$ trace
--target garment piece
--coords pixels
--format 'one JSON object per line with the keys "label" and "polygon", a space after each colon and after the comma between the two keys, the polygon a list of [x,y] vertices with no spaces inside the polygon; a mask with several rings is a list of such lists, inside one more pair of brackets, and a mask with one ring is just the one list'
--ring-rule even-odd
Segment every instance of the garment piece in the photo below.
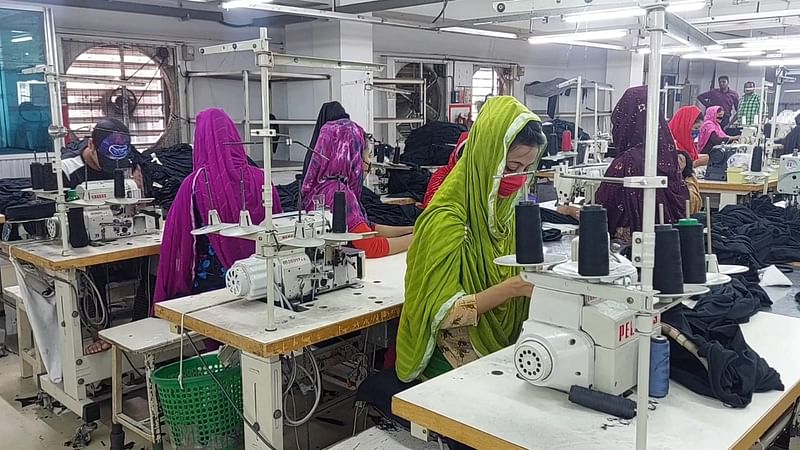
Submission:
{"label": "garment piece", "polygon": [[[388,239],[384,237],[376,236],[351,242],[353,247],[364,251],[367,258],[378,258],[388,256],[390,251],[389,246]],[[374,231],[367,223],[361,223],[352,230],[353,233],[368,233]]]}
{"label": "garment piece", "polygon": [[449,174],[455,166],[463,150],[464,145],[468,136],[468,132],[464,132],[460,136],[455,148],[451,154],[447,165],[436,170],[432,175],[429,181],[428,185],[422,204],[423,209],[427,207],[436,192]]}
{"label": "garment piece", "polygon": [[[208,211],[213,208],[217,210],[222,221],[228,223],[238,223],[242,204],[250,213],[253,224],[261,223],[265,215],[262,200],[264,181],[264,170],[249,165],[239,132],[231,119],[223,110],[212,108],[198,114],[194,143],[193,164],[194,170],[182,183],[166,218],[154,298],[155,302],[187,295],[191,292],[196,258],[195,238],[190,232],[198,222],[206,225]],[[222,265],[228,269],[235,261],[251,256],[255,251],[255,243],[251,240],[228,238],[218,235],[209,235],[208,239]],[[272,189],[272,213],[278,213],[282,211],[276,189]],[[244,186],[242,199],[242,180]],[[196,210],[200,217],[195,217]],[[209,191],[213,197],[209,199]],[[207,179],[209,186],[205,185]]]}
{"label": "garment piece", "polygon": [[462,297],[455,302],[440,325],[440,330],[436,342],[439,350],[452,368],[456,368],[478,359],[478,355],[470,342],[469,333],[469,327],[477,326],[479,318],[475,295],[468,295]]}
{"label": "garment piece", "polygon": [[36,199],[35,193],[23,190],[30,188],[32,184],[30,178],[6,178],[0,180],[0,214],[5,214],[6,208],[26,204]]}
{"label": "garment piece", "polygon": [[[314,128],[309,146],[312,150],[315,148],[321,129],[326,123],[342,119],[349,119],[350,117],[342,105],[336,101],[331,101],[333,102],[324,103],[319,111],[317,120]],[[309,150],[305,154],[302,174],[304,177],[307,172],[308,168],[313,152]]]}
{"label": "garment piece", "polygon": [[301,188],[303,205],[306,211],[313,210],[315,197],[321,196],[326,208],[332,209],[334,194],[338,191],[344,192],[347,208],[346,216],[348,230],[352,230],[363,223],[370,224],[360,203],[364,172],[363,163],[363,154],[366,144],[363,128],[349,119],[341,119],[336,121],[329,122],[323,126]]}
{"label": "garment piece", "polygon": [[724,128],[728,125],[733,111],[738,110],[739,104],[739,98],[737,93],[731,89],[723,92],[719,89],[713,89],[709,91],[701,94],[697,98],[700,103],[707,108],[714,107],[719,107],[723,109],[725,115],[723,117],[721,126]]}
{"label": "garment piece", "polygon": [[752,94],[745,94],[742,98],[738,109],[737,110],[737,123],[742,126],[742,120],[744,119],[744,123],[749,126],[757,123],[755,122],[760,122],[761,100],[760,96],[754,93]]}
{"label": "garment piece", "polygon": [[703,207],[703,200],[699,188],[699,184],[697,178],[693,175],[685,179],[689,194],[690,208],[690,213],[691,215],[699,213]]}
{"label": "garment piece", "polygon": [[[606,177],[619,178],[644,175],[644,151],[646,127],[647,86],[628,88],[612,112],[612,136],[619,153],[605,173]],[[659,112],[658,150],[657,159],[657,175],[667,177],[668,187],[656,190],[656,203],[664,205],[665,220],[669,223],[674,223],[684,215],[685,202],[689,197],[688,189],[679,167],[673,138],[662,113]],[[621,229],[633,231],[641,230],[643,215],[643,193],[641,189],[627,188],[620,184],[602,183],[596,193],[596,200],[607,209],[609,231],[614,235]]]}
{"label": "garment piece", "polygon": [[15,259],[11,259],[20,288],[20,295],[23,300],[37,348],[50,381],[54,383],[61,383],[63,375],[63,367],[60,348],[61,329],[58,325],[57,302],[54,290],[35,272],[26,269]]}
{"label": "garment piece", "polygon": [[796,125],[787,135],[782,142],[783,146],[782,154],[792,154],[796,150],[800,148],[800,113],[795,118]]}
{"label": "garment piece", "polygon": [[190,144],[179,144],[171,147],[153,149],[143,152],[139,163],[143,177],[143,187],[145,196],[154,198],[157,205],[168,210],[172,203],[183,181],[193,170],[192,154],[193,150]]}
{"label": "garment piece", "polygon": [[[398,329],[396,370],[399,378],[406,381],[415,379],[426,369],[434,352],[441,324],[454,303],[464,295],[478,293],[517,274],[518,269],[494,265],[494,258],[514,252],[514,198],[498,198],[499,179],[495,176],[502,175],[509,146],[526,123],[540,119],[512,97],[501,96],[488,99],[470,133],[462,156],[416,223],[414,240],[407,255],[407,271],[405,281],[405,300]],[[479,355],[486,355],[515,343],[528,311],[529,299],[513,299],[481,315],[476,326],[469,328],[470,343]],[[540,158],[545,148],[540,148],[536,160]]]}
{"label": "garment piece", "polygon": [[699,108],[693,105],[679,108],[669,123],[669,127],[676,144],[678,150],[686,151],[690,156],[693,162],[698,159],[698,151],[692,135],[694,125],[701,117],[701,112]]}
{"label": "garment piece", "polygon": [[432,122],[413,130],[406,139],[404,151],[400,156],[400,162],[417,166],[440,166],[447,165],[451,154],[462,134],[468,130],[464,126],[447,122]]}
{"label": "garment piece", "polygon": [[719,399],[728,407],[745,408],[751,401],[754,393],[785,389],[779,374],[747,344],[739,324],[748,322],[749,318],[772,303],[766,293],[755,283],[745,282],[735,276],[731,283],[713,288],[711,293],[701,296],[693,309],[680,304],[662,315],[662,321],[677,329],[696,346],[698,355],[706,360],[708,365],[707,370],[697,358],[681,345],[673,341],[670,346],[670,377],[696,393]]}

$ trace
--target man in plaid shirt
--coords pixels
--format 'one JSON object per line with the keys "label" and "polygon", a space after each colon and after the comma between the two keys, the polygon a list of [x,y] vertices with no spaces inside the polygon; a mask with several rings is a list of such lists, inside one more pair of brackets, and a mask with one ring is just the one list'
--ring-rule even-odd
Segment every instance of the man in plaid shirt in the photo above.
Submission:
{"label": "man in plaid shirt", "polygon": [[761,103],[761,99],[759,95],[755,93],[755,82],[749,81],[744,84],[744,90],[745,94],[740,102],[739,109],[737,112],[737,124],[741,126],[748,125],[753,125],[760,122]]}

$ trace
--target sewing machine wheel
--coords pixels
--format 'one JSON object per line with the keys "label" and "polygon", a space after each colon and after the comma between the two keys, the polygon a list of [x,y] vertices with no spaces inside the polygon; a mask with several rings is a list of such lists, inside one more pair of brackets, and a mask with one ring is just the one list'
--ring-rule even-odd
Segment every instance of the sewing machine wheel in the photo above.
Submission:
{"label": "sewing machine wheel", "polygon": [[45,220],[47,234],[49,238],[54,239],[58,237],[60,228],[58,218],[53,217]]}
{"label": "sewing machine wheel", "polygon": [[229,291],[236,297],[241,298],[249,291],[249,278],[245,272],[245,271],[237,267],[233,267],[226,272],[226,285]]}
{"label": "sewing machine wheel", "polygon": [[721,164],[725,162],[728,156],[726,152],[721,149],[716,148],[709,151],[709,157],[710,163],[717,164]]}
{"label": "sewing machine wheel", "polygon": [[529,381],[539,381],[545,379],[551,374],[553,362],[550,354],[546,348],[540,343],[532,340],[528,340],[518,344],[515,350],[514,357],[514,362],[519,374],[525,379]]}

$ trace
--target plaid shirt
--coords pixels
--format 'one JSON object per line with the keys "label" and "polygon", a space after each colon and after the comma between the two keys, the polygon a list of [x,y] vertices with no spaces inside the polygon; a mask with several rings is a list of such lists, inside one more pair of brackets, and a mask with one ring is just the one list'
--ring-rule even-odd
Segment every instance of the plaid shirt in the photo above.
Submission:
{"label": "plaid shirt", "polygon": [[750,95],[746,95],[742,98],[739,109],[737,112],[737,123],[741,124],[742,118],[746,119],[746,125],[752,125],[758,120],[761,107],[761,100],[759,95],[755,94]]}

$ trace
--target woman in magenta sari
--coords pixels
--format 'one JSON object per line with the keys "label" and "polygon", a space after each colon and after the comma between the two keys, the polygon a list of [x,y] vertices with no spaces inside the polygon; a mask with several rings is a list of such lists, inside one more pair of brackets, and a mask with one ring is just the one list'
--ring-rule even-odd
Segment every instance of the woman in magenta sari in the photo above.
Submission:
{"label": "woman in magenta sari", "polygon": [[364,174],[368,167],[369,156],[364,131],[359,125],[348,119],[340,119],[327,123],[322,127],[301,188],[303,208],[310,211],[314,209],[314,199],[321,196],[327,209],[332,208],[334,192],[344,191],[347,205],[346,219],[348,231],[352,233],[362,233],[377,232],[378,236],[352,242],[353,247],[364,250],[367,258],[376,258],[403,252],[407,250],[412,240],[413,227],[400,227],[375,224],[369,221],[360,202]]}
{"label": "woman in magenta sari", "polygon": [[[612,112],[612,137],[617,150],[617,157],[613,160],[606,173],[606,177],[619,178],[644,175],[644,149],[646,130],[646,118],[647,86],[628,88]],[[668,187],[656,190],[656,203],[664,205],[665,223],[673,223],[682,217],[689,194],[685,181],[679,168],[675,143],[664,117],[659,113],[657,165],[657,175],[667,177]],[[623,187],[622,184],[602,183],[596,193],[595,199],[607,209],[609,231],[613,236],[630,242],[630,233],[641,230],[643,214],[643,190]]]}
{"label": "woman in magenta sari", "polygon": [[[225,287],[225,273],[235,261],[249,257],[255,252],[255,241],[220,236],[215,234],[204,236],[191,236],[192,229],[207,225],[208,211],[212,209],[211,200],[223,223],[237,223],[242,205],[240,182],[244,180],[244,205],[250,212],[253,223],[262,223],[265,214],[262,199],[262,188],[264,184],[264,173],[262,169],[250,165],[239,134],[232,120],[223,110],[211,108],[198,114],[194,145],[193,160],[194,171],[184,180],[167,215],[162,242],[154,299],[157,302]],[[272,188],[273,214],[282,211],[277,191]],[[209,199],[209,192],[213,195],[213,199]]]}

